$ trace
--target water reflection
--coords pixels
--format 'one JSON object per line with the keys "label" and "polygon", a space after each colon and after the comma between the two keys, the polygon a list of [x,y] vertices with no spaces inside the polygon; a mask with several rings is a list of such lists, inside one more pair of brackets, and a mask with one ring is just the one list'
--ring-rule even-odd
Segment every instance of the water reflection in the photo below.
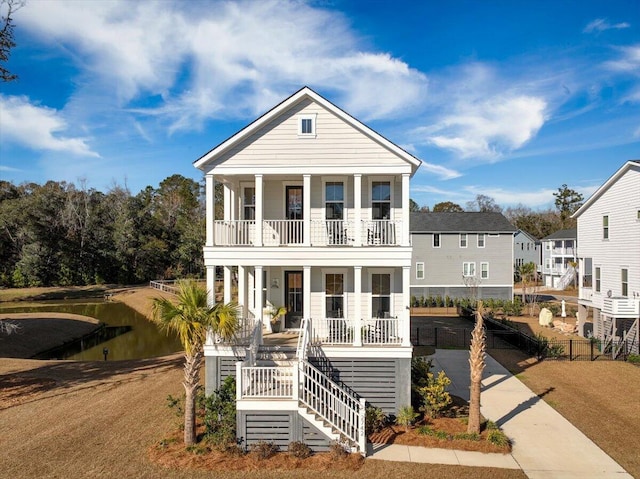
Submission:
{"label": "water reflection", "polygon": [[84,360],[103,360],[103,348],[109,348],[108,360],[113,360],[149,358],[173,353],[181,350],[180,344],[175,336],[168,336],[158,330],[156,326],[144,316],[122,303],[116,302],[92,301],[72,301],[67,300],[30,303],[0,303],[0,313],[10,313],[51,312],[77,314],[95,318],[110,326],[131,326],[130,331],[78,353],[66,357],[67,359]]}

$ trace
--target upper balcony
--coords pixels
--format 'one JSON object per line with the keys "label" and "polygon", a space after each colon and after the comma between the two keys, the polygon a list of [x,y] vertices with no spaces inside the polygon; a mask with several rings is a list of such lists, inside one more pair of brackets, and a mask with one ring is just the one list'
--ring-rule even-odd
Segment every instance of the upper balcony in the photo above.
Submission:
{"label": "upper balcony", "polygon": [[213,246],[255,246],[259,245],[271,247],[284,246],[311,246],[334,247],[372,246],[401,246],[403,221],[397,220],[362,220],[358,222],[342,220],[309,220],[308,233],[305,229],[305,222],[300,220],[274,219],[261,221],[262,228],[258,228],[255,220],[214,221]]}

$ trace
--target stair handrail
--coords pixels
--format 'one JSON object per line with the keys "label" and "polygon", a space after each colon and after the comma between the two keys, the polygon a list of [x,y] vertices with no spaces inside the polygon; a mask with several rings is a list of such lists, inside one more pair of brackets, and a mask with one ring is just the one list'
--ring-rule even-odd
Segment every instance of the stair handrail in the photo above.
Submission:
{"label": "stair handrail", "polygon": [[366,401],[338,384],[305,359],[299,359],[299,392],[298,397],[300,402],[339,433],[353,443],[357,444],[361,453],[366,455],[366,438],[365,423]]}
{"label": "stair handrail", "polygon": [[311,322],[310,318],[303,317],[301,321],[301,326],[300,331],[298,336],[298,340],[296,350],[296,357],[299,361],[307,358],[307,353],[309,344],[309,340],[311,335]]}

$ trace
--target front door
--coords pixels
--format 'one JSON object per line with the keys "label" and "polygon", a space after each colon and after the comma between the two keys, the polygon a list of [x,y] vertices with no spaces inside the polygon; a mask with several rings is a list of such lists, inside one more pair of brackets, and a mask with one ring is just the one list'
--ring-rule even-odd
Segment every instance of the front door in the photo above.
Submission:
{"label": "front door", "polygon": [[286,241],[289,244],[303,244],[303,225],[301,220],[303,219],[303,186],[286,186],[285,210],[286,219],[291,221],[287,222]]}
{"label": "front door", "polygon": [[303,273],[300,271],[285,271],[284,276],[284,283],[285,302],[288,311],[285,317],[285,328],[292,329],[300,328],[303,314]]}

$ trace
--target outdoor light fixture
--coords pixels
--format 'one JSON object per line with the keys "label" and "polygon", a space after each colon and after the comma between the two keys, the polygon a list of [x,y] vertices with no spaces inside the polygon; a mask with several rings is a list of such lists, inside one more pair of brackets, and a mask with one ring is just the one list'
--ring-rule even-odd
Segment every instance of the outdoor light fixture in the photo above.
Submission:
{"label": "outdoor light fixture", "polygon": [[109,353],[109,349],[107,348],[103,348],[103,352],[104,360],[107,361],[107,357]]}

